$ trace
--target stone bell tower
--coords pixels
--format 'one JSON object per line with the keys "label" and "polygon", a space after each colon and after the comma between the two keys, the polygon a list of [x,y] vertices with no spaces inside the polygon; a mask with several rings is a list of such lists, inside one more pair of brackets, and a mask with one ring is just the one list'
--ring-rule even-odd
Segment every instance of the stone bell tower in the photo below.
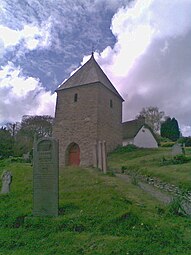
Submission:
{"label": "stone bell tower", "polygon": [[98,141],[106,141],[107,152],[114,150],[117,146],[122,144],[122,105],[123,99],[95,60],[93,54],[87,62],[56,90],[57,94],[56,110],[55,115],[55,121],[53,129],[53,136],[59,140],[59,160],[61,165],[74,165],[89,166],[93,165],[94,156],[93,155],[93,148]]}

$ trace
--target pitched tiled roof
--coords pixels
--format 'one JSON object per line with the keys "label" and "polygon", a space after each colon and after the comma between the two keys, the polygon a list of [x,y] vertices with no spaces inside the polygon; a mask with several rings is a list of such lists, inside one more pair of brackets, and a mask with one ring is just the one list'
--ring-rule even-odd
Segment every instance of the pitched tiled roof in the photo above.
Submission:
{"label": "pitched tiled roof", "polygon": [[93,83],[99,82],[110,90],[123,100],[123,99],[110,81],[98,64],[95,60],[93,54],[92,54],[91,58],[78,70],[66,81],[62,83],[60,87],[55,91],[57,91],[65,89]]}

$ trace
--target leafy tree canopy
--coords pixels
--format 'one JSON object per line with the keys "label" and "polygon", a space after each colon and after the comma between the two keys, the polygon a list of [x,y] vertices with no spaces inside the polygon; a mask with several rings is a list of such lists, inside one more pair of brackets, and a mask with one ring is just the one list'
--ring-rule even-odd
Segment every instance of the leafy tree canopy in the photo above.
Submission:
{"label": "leafy tree canopy", "polygon": [[159,108],[155,106],[150,106],[146,108],[142,108],[141,112],[135,117],[138,118],[143,118],[145,119],[145,123],[149,125],[155,133],[159,131],[160,129],[161,122],[165,114],[163,111],[159,111]]}
{"label": "leafy tree canopy", "polygon": [[52,136],[52,131],[53,117],[52,117],[48,115],[36,116],[38,115],[34,116],[24,115],[26,116],[23,116],[21,124],[20,133],[21,133],[26,136],[30,137],[34,137],[35,133],[37,136],[37,138],[45,137],[49,137]]}
{"label": "leafy tree canopy", "polygon": [[14,142],[12,135],[11,137],[11,133],[4,127],[1,127],[0,130],[0,156],[3,157],[8,157],[12,155],[13,153],[13,140]]}
{"label": "leafy tree canopy", "polygon": [[52,131],[53,117],[52,117],[48,115],[38,116],[34,116],[24,115],[21,123],[7,123],[5,128],[6,132],[8,132],[13,141],[12,148],[13,154],[16,156],[22,156],[23,154],[31,151],[33,146],[34,136],[36,135],[37,140],[39,138],[52,136]]}

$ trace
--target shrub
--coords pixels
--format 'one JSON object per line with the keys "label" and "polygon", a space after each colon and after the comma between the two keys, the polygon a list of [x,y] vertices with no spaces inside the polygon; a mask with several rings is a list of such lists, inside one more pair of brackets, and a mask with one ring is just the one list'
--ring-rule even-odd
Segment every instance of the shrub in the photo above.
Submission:
{"label": "shrub", "polygon": [[178,155],[175,156],[171,159],[167,159],[163,156],[161,164],[162,165],[164,166],[165,165],[182,164],[186,163],[190,161],[191,161],[191,157],[186,156],[183,154]]}
{"label": "shrub", "polygon": [[169,205],[168,210],[169,214],[181,216],[186,216],[187,214],[184,208],[184,205],[183,207],[184,201],[183,194],[180,194],[180,195],[173,197],[173,198],[170,204]]}
{"label": "shrub", "polygon": [[178,143],[185,144],[186,147],[190,147],[191,145],[191,137],[182,137],[178,139]]}
{"label": "shrub", "polygon": [[181,164],[189,162],[191,160],[190,157],[185,156],[184,154],[182,154],[174,156],[173,161],[174,164]]}
{"label": "shrub", "polygon": [[12,162],[23,163],[26,161],[21,157],[11,157],[10,160]]}
{"label": "shrub", "polygon": [[161,142],[161,147],[172,147],[175,143],[176,142]]}
{"label": "shrub", "polygon": [[138,149],[135,145],[131,144],[129,144],[129,145],[121,147],[121,146],[117,148],[114,152],[116,152],[119,153],[117,152],[121,153],[130,152],[134,151]]}
{"label": "shrub", "polygon": [[168,138],[164,137],[162,137],[158,135],[158,136],[160,140],[160,142],[164,143],[167,142],[171,142],[173,141]]}
{"label": "shrub", "polygon": [[126,166],[122,166],[121,168],[121,172],[124,173],[124,171],[128,169],[128,167]]}

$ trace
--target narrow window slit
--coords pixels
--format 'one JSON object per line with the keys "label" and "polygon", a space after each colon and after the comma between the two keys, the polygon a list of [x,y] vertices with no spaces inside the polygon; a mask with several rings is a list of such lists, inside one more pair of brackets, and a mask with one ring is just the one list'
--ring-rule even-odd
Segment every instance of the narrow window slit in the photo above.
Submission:
{"label": "narrow window slit", "polygon": [[77,102],[78,98],[78,94],[76,93],[75,92],[74,98],[74,102]]}
{"label": "narrow window slit", "polygon": [[113,108],[113,102],[110,98],[110,108]]}

